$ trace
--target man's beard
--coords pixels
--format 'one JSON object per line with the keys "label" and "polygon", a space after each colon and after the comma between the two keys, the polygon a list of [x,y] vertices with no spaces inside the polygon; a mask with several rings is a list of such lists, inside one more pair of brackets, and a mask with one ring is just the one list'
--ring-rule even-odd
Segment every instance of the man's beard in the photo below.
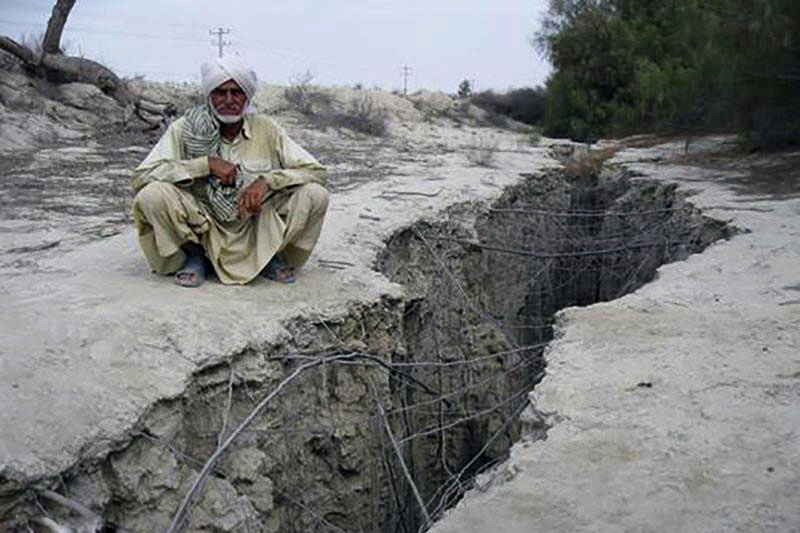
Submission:
{"label": "man's beard", "polygon": [[243,119],[245,113],[243,110],[239,115],[220,114],[212,105],[212,112],[215,117],[220,123],[227,124],[233,124],[238,122]]}
{"label": "man's beard", "polygon": [[234,124],[242,120],[245,114],[249,104],[249,101],[245,102],[241,113],[237,114],[238,115],[222,114],[217,110],[211,101],[211,98],[209,94],[208,101],[208,107],[210,108],[213,115],[220,123],[225,124]]}

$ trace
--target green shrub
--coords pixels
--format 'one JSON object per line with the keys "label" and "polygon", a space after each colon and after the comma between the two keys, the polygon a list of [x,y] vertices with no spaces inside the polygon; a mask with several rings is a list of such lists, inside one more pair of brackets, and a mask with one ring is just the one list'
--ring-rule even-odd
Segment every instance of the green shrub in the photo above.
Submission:
{"label": "green shrub", "polygon": [[575,2],[552,2],[535,42],[556,69],[548,80],[544,130],[547,135],[562,136],[584,141],[604,136],[652,132],[692,134],[723,130],[738,130],[757,148],[800,142],[800,58],[800,11],[795,0],[690,0],[680,1],[594,0]]}
{"label": "green shrub", "polygon": [[472,88],[472,84],[469,79],[464,79],[459,84],[458,88],[457,97],[461,99],[470,97],[473,93]]}
{"label": "green shrub", "polygon": [[535,125],[540,123],[543,117],[545,108],[545,89],[541,87],[535,88],[526,88],[510,90],[505,93],[496,93],[490,90],[480,92],[473,95],[471,99],[472,103],[485,110],[490,114],[501,115],[526,124]]}

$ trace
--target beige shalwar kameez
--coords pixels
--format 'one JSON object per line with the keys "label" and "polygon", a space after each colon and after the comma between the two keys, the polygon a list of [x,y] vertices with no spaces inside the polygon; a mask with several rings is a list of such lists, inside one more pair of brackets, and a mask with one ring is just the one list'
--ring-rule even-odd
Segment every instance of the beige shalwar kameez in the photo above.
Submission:
{"label": "beige shalwar kameez", "polygon": [[228,284],[244,284],[255,278],[277,252],[295,267],[299,267],[306,262],[319,237],[328,203],[327,172],[312,156],[295,143],[270,119],[263,115],[245,115],[243,129],[233,141],[222,140],[221,157],[240,166],[239,179],[249,184],[260,176],[264,176],[271,190],[259,214],[231,222],[220,222],[211,215],[209,209],[197,198],[202,198],[204,178],[209,175],[208,156],[184,160],[181,136],[184,118],[175,121],[141,164],[135,169],[132,185],[136,194],[133,203],[133,215],[143,252],[153,270],[162,274],[173,273],[182,266],[186,257],[180,246],[188,242],[201,243],[221,282]]}

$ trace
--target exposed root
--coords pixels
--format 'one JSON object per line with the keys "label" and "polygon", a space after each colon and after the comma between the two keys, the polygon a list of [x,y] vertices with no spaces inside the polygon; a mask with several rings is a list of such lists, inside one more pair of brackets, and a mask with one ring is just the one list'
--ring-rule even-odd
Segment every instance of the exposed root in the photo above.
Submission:
{"label": "exposed root", "polygon": [[48,530],[54,533],[77,533],[74,529],[59,524],[53,520],[47,517],[31,517],[31,522],[37,523],[43,526]]}
{"label": "exposed root", "polygon": [[49,517],[40,517],[33,520],[48,528],[52,531],[59,533],[97,533],[103,530],[105,523],[103,518],[84,505],[72,499],[63,496],[55,492],[45,489],[37,491],[39,495],[68,509],[75,512],[80,515],[80,519],[75,523],[65,527]]}

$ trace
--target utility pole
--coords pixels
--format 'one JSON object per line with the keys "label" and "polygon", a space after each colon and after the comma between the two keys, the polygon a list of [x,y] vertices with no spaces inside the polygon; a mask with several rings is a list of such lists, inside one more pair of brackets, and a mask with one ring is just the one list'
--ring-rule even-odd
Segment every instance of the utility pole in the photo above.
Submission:
{"label": "utility pole", "polygon": [[223,41],[223,35],[227,35],[231,32],[230,28],[226,29],[220,27],[215,30],[209,30],[209,34],[217,37],[217,41],[211,41],[212,45],[218,46],[218,57],[223,57],[223,50],[224,46],[232,45],[230,41]]}
{"label": "utility pole", "polygon": [[403,79],[403,95],[407,95],[407,87],[408,77],[410,76],[411,72],[411,67],[410,67],[406,65],[401,68],[401,75]]}

